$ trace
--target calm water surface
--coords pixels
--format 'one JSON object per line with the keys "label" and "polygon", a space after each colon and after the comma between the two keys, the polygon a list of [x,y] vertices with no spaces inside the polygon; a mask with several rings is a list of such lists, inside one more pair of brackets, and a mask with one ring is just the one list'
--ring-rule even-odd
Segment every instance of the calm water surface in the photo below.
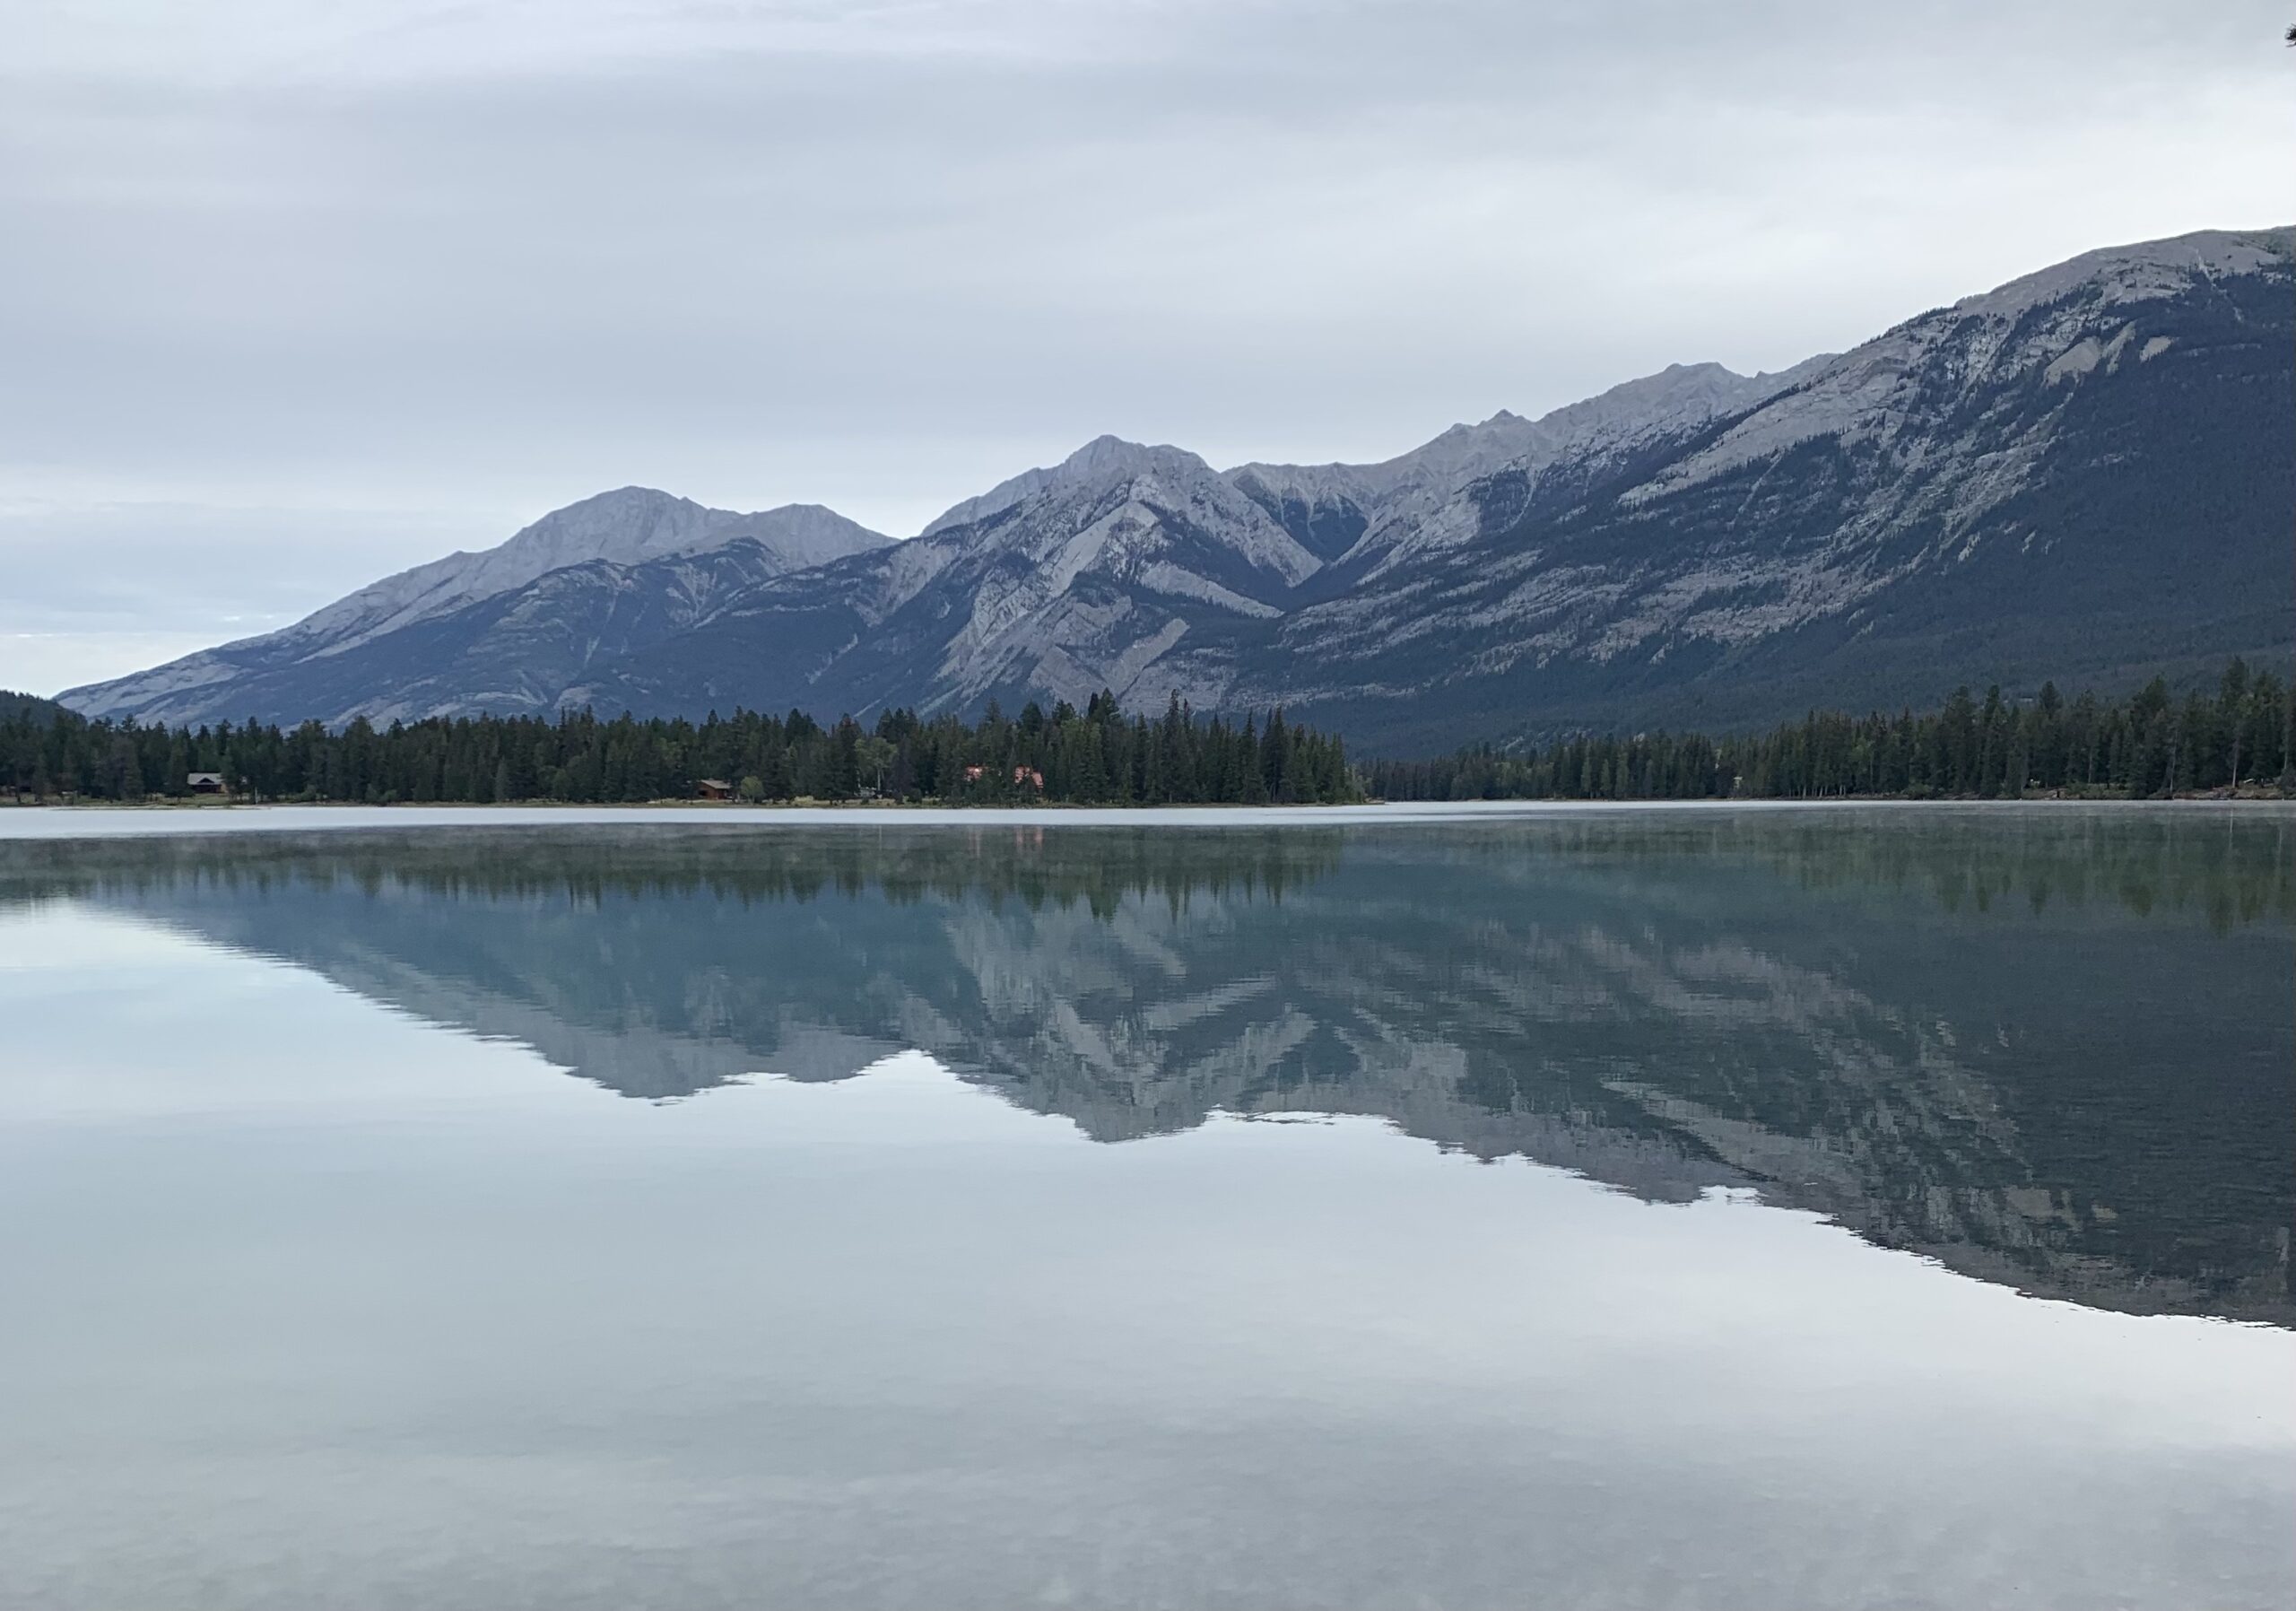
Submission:
{"label": "calm water surface", "polygon": [[209,814],[205,833],[74,837],[84,815],[0,815],[0,1605],[48,1607],[2281,1607],[2296,1589],[2296,1319],[2287,1267],[2296,1197],[2296,815],[2261,811],[2011,809],[1546,814],[1428,823],[1199,817],[1189,825],[568,823],[247,832],[283,819]]}

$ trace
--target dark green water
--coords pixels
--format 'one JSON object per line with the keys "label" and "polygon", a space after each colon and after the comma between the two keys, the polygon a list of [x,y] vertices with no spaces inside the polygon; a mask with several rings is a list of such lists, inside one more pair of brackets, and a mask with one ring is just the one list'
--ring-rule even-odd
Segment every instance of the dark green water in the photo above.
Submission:
{"label": "dark green water", "polygon": [[0,1603],[48,1606],[2279,1606],[2296,1587],[2296,1337],[2286,1270],[2296,1192],[2296,815],[2052,809],[1554,814],[1411,825],[719,827],[651,825],[0,841],[0,1206],[17,1232],[0,1250]]}

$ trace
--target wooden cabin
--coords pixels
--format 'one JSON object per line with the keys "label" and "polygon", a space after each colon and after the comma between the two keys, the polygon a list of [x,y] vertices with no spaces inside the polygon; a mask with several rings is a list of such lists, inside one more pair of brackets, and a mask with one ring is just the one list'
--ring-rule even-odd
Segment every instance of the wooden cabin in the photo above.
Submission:
{"label": "wooden cabin", "polygon": [[728,780],[714,779],[698,779],[696,786],[699,797],[707,800],[730,800],[734,795],[734,787]]}
{"label": "wooden cabin", "polygon": [[221,795],[228,793],[222,773],[209,771],[193,771],[187,775],[187,789],[189,794],[206,796]]}

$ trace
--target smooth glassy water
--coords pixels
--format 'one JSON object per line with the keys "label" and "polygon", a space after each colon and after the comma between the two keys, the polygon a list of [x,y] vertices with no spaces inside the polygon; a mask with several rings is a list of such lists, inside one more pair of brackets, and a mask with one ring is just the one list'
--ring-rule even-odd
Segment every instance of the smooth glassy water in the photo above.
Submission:
{"label": "smooth glassy water", "polygon": [[152,837],[173,819],[0,815],[0,1605],[51,1607],[2274,1607],[2296,1590],[2296,1316],[2287,1271],[2296,1196],[2296,815],[2267,809],[2009,808],[1538,813],[1418,823],[1202,815],[1193,825],[575,823],[250,833],[278,817],[206,814],[200,838]]}

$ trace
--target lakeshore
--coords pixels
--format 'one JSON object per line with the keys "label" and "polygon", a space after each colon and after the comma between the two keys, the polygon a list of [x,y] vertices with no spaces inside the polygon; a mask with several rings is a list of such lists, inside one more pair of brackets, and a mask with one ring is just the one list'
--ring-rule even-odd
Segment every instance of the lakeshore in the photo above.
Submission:
{"label": "lakeshore", "polygon": [[830,802],[771,806],[668,801],[620,805],[404,805],[93,802],[0,806],[0,839],[62,839],[147,835],[380,829],[546,827],[642,823],[663,827],[986,827],[992,826],[1266,828],[1301,825],[1431,824],[1584,816],[1966,813],[1990,815],[2092,812],[2187,819],[2296,814],[2296,801],[2283,796],[2245,795],[2239,797],[2195,796],[2166,800],[1831,798],[1766,799],[1374,802],[1333,806],[961,806]]}

